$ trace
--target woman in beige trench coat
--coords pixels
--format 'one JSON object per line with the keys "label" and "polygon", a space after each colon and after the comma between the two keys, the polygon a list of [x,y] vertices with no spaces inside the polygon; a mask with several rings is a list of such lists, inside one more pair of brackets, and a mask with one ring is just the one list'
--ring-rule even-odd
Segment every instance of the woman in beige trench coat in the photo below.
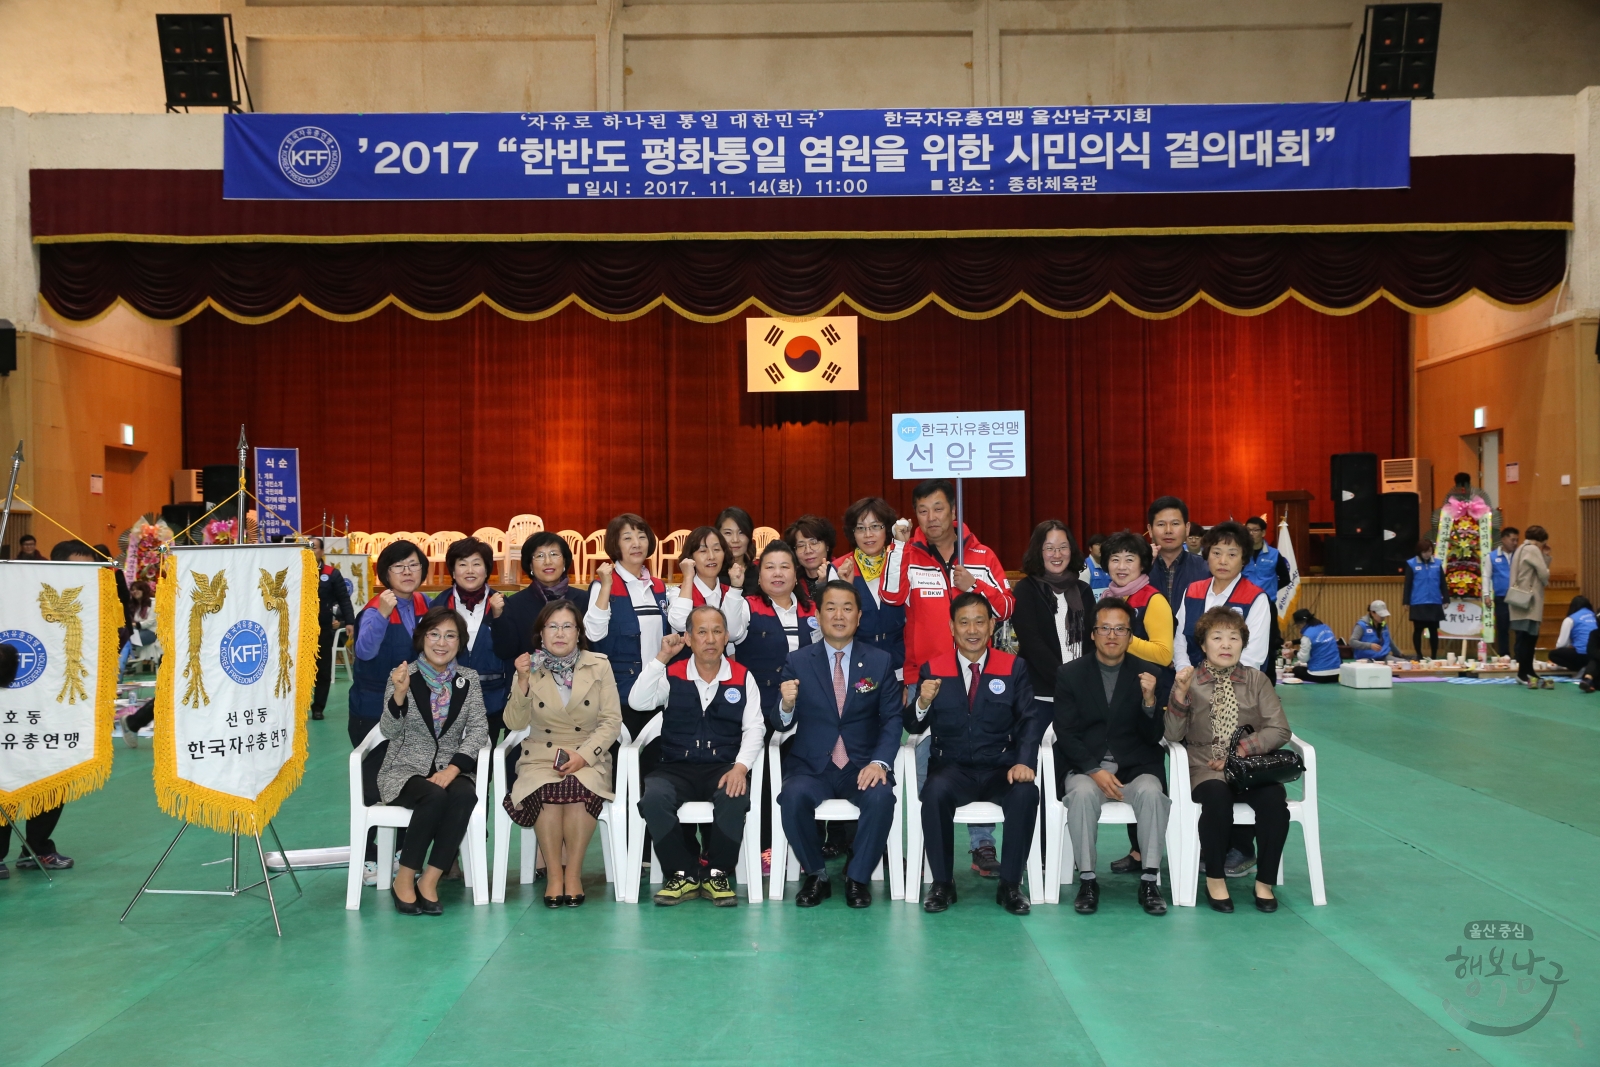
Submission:
{"label": "woman in beige trench coat", "polygon": [[533,653],[519,656],[504,719],[508,730],[531,729],[523,742],[513,787],[502,803],[514,822],[534,829],[548,870],[544,901],[547,907],[579,906],[585,901],[582,878],[584,857],[603,803],[614,798],[613,744],[617,741],[622,720],[619,696],[609,659],[584,648],[582,616],[569,600],[552,600],[541,611],[534,625]]}

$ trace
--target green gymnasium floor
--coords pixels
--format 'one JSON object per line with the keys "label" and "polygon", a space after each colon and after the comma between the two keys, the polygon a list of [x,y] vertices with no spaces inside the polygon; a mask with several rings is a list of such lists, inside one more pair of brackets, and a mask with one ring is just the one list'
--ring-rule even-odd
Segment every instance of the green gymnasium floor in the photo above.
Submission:
{"label": "green gymnasium floor", "polygon": [[[993,905],[991,883],[960,874],[961,903],[940,917],[883,898],[860,914],[836,899],[805,913],[786,903],[721,911],[702,901],[672,909],[616,904],[604,895],[598,848],[590,849],[591,901],[579,910],[545,911],[534,887],[510,886],[508,904],[472,908],[458,882],[446,883],[442,919],[399,916],[368,891],[360,913],[344,911],[344,870],[303,874],[306,895],[283,908],[284,939],[274,937],[264,898],[148,897],[120,927],[116,918],[177,828],[153,804],[150,745],[118,750],[111,784],[68,809],[56,837],[78,864],[48,887],[38,872],[15,872],[0,888],[4,991],[0,998],[0,1063],[13,1065],[608,1064],[1246,1064],[1600,1064],[1600,784],[1600,697],[1502,687],[1410,683],[1385,692],[1303,686],[1284,690],[1292,725],[1319,750],[1328,907],[1310,906],[1300,830],[1291,830],[1283,910],[1258,915],[1237,882],[1235,915],[1176,908],[1159,920],[1137,910],[1131,879],[1107,875],[1100,914],[1081,918],[1065,903],[1014,919]],[[337,844],[346,833],[346,724],[339,718],[314,724],[307,779],[277,820],[289,848]],[[196,888],[225,881],[226,838],[196,830],[186,836],[157,884]],[[1484,919],[1528,924],[1532,942],[1466,942],[1463,927]],[[1512,1029],[1538,1015],[1560,964],[1562,982],[1544,1018],[1511,1037],[1471,1032],[1457,1019]],[[1119,826],[1103,837],[1102,869],[1124,841]],[[1445,958],[1463,945],[1467,977]]]}

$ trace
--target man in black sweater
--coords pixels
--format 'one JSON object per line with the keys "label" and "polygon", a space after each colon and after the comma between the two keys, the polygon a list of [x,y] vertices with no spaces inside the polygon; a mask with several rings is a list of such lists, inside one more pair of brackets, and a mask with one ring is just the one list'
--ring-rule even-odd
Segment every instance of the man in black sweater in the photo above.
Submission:
{"label": "man in black sweater", "polygon": [[1164,915],[1167,909],[1156,882],[1170,810],[1161,740],[1165,726],[1161,711],[1170,683],[1164,683],[1162,669],[1127,653],[1133,612],[1125,600],[1108,596],[1093,607],[1091,634],[1096,653],[1065,664],[1057,673],[1054,704],[1056,747],[1065,776],[1062,788],[1073,855],[1082,882],[1073,906],[1080,915],[1096,912],[1100,893],[1096,873],[1096,837],[1102,806],[1108,801],[1126,802],[1135,812],[1143,872],[1137,897],[1147,914]]}

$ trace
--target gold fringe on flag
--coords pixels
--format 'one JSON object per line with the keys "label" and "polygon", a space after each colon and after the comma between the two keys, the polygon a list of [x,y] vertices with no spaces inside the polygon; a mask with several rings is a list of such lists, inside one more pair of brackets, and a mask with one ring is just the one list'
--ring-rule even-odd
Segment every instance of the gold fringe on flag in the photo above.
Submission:
{"label": "gold fringe on flag", "polygon": [[[305,549],[302,554],[298,652],[294,666],[295,685],[293,750],[276,777],[253,799],[216,791],[178,777],[174,723],[175,669],[167,669],[168,656],[158,676],[156,703],[157,742],[153,774],[158,805],[167,814],[221,833],[260,834],[301,782],[307,757],[307,721],[315,680],[319,641],[317,586],[319,573],[314,554]],[[176,562],[170,554],[163,560],[161,581],[157,595],[157,628],[164,648],[175,648]],[[287,622],[287,610],[279,618]]]}
{"label": "gold fringe on flag", "polygon": [[[95,707],[91,757],[85,761],[6,795],[6,807],[15,809],[19,818],[25,820],[82,797],[101,788],[110,777],[113,760],[112,733],[115,717],[119,631],[122,619],[114,572],[108,567],[98,570],[99,649],[98,670],[94,695]],[[6,821],[0,815],[0,826]]]}

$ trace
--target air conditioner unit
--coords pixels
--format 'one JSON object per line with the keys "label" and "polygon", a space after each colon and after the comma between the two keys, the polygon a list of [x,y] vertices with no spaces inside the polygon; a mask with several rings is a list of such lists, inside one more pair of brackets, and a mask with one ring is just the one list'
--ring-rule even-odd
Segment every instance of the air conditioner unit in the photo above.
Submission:
{"label": "air conditioner unit", "polygon": [[1381,493],[1407,492],[1416,493],[1423,507],[1430,509],[1433,505],[1431,460],[1424,458],[1399,458],[1380,461]]}
{"label": "air conditioner unit", "polygon": [[172,476],[172,504],[203,503],[203,490],[202,471],[198,469],[186,469],[175,472]]}

